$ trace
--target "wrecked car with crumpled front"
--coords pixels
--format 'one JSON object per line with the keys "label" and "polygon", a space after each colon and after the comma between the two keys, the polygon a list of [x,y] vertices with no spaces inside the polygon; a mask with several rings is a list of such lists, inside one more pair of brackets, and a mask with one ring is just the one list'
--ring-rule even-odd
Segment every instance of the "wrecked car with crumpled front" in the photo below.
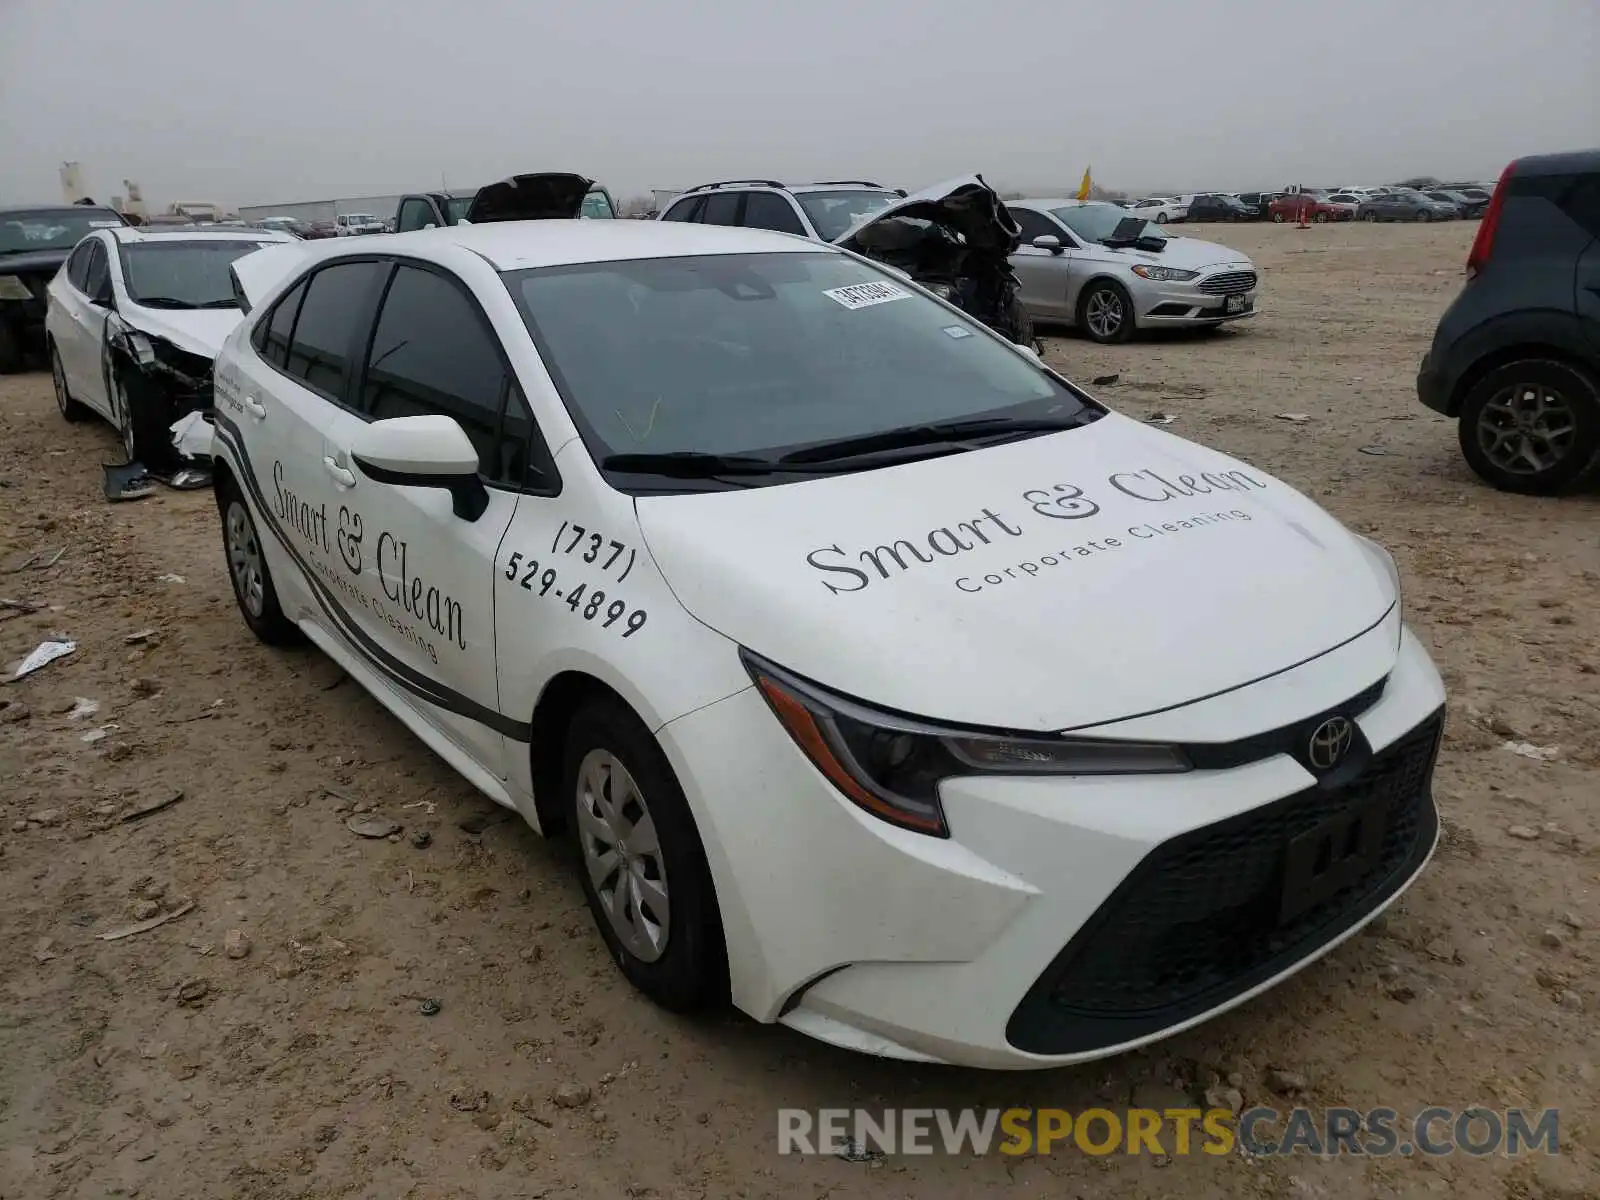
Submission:
{"label": "wrecked car with crumpled front", "polygon": [[203,416],[212,409],[212,363],[225,338],[243,316],[228,272],[233,260],[269,245],[295,241],[290,235],[264,230],[151,230],[122,226],[94,230],[80,241],[47,287],[46,344],[59,409],[68,421],[98,414],[119,433],[128,461],[107,471],[107,498],[126,499],[149,493],[149,478],[177,486],[201,486],[206,482],[193,454],[210,437],[195,438],[193,414]]}

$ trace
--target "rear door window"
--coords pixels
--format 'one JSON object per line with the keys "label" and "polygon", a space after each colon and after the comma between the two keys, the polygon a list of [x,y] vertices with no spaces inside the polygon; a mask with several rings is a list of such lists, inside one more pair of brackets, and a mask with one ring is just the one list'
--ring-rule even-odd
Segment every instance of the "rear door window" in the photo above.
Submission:
{"label": "rear door window", "polygon": [[258,352],[269,362],[281,370],[286,368],[289,347],[295,320],[306,290],[306,285],[303,281],[286,294],[274,307],[270,315],[255,330],[254,343]]}
{"label": "rear door window", "polygon": [[716,192],[706,198],[705,205],[699,216],[700,223],[730,226],[739,224],[739,214],[744,192]]}
{"label": "rear door window", "polygon": [[753,192],[748,194],[743,222],[746,227],[767,229],[795,235],[805,235],[805,229],[790,203],[780,195],[768,192]]}
{"label": "rear door window", "polygon": [[661,220],[677,222],[691,222],[695,220],[699,209],[705,199],[702,195],[682,199],[674,202],[663,216]]}
{"label": "rear door window", "polygon": [[309,279],[295,326],[284,370],[327,399],[343,403],[358,331],[364,333],[374,289],[388,270],[388,264],[370,261],[333,264],[318,271]]}

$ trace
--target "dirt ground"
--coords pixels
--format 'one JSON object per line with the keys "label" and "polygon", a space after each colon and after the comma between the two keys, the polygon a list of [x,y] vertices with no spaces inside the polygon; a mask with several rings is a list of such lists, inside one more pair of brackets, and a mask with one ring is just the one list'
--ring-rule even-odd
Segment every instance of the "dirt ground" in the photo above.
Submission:
{"label": "dirt ground", "polygon": [[[1592,496],[1550,501],[1500,495],[1474,481],[1460,459],[1453,428],[1414,401],[1413,373],[1437,317],[1459,286],[1471,223],[1429,226],[1215,227],[1203,233],[1251,253],[1263,271],[1259,317],[1225,331],[1100,348],[1071,337],[1050,340],[1050,359],[1080,381],[1119,372],[1098,394],[1131,415],[1174,414],[1172,429],[1273,471],[1394,551],[1404,573],[1407,618],[1431,647],[1450,688],[1449,727],[1436,785],[1445,828],[1442,851],[1397,912],[1272,994],[1150,1050],[1073,1070],[995,1075],[868,1060],[732,1015],[689,1021],[663,1014],[629,990],[604,955],[561,845],[543,843],[514,821],[462,828],[492,809],[314,649],[277,653],[254,642],[235,610],[207,492],[109,506],[100,495],[100,464],[116,457],[109,428],[61,422],[45,374],[0,379],[0,596],[48,606],[0,621],[0,665],[58,632],[79,649],[0,693],[0,1197],[403,1197],[806,1198],[1445,1196],[1565,1199],[1600,1194],[1600,569],[1600,503]],[[1021,1159],[900,1156],[868,1162],[777,1155],[777,1108],[1166,1104],[1237,1072],[1244,1102],[1287,1105],[1266,1083],[1272,1068],[1303,1074],[1312,1106],[1559,1106],[1561,1154],[1554,1158],[1089,1157],[1073,1149]],[[371,805],[407,826],[399,841],[361,841],[345,827],[350,808]],[[183,914],[123,940],[97,938],[153,914]],[[60,549],[55,565],[7,571],[35,551]],[[1558,748],[1549,761],[1519,756],[1506,742]],[[129,813],[182,790],[178,802],[130,821]],[[77,697],[99,702],[93,715],[72,715]]]}

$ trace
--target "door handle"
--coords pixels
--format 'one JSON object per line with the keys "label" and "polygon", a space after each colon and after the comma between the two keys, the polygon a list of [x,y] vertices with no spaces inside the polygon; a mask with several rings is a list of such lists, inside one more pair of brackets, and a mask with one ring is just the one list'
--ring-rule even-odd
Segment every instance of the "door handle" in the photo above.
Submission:
{"label": "door handle", "polygon": [[254,396],[246,396],[243,401],[244,406],[251,415],[259,420],[264,420],[267,416],[267,408]]}
{"label": "door handle", "polygon": [[337,483],[346,488],[353,488],[357,481],[354,472],[336,462],[332,456],[324,456],[323,461],[325,470]]}

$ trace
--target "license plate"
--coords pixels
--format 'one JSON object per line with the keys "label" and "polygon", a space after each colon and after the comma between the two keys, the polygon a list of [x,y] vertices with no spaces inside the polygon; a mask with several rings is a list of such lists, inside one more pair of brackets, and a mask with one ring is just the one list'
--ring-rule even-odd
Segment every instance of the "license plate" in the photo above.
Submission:
{"label": "license plate", "polygon": [[1224,310],[1225,314],[1238,314],[1249,310],[1250,303],[1247,297],[1243,294],[1230,295],[1225,298]]}
{"label": "license plate", "polygon": [[1289,841],[1285,855],[1284,883],[1279,916],[1280,923],[1287,923],[1361,879],[1380,862],[1386,823],[1386,802],[1374,801],[1325,822]]}

